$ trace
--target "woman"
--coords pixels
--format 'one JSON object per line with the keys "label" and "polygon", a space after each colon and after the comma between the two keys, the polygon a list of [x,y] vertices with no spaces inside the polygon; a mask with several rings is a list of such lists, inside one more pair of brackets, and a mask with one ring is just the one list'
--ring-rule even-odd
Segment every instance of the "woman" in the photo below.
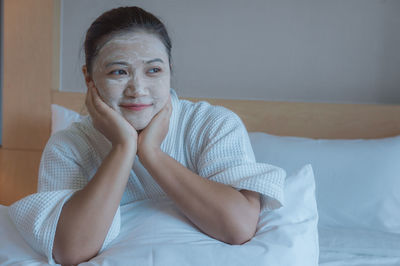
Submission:
{"label": "woman", "polygon": [[54,261],[64,264],[76,264],[93,257],[118,235],[120,226],[119,205],[144,199],[169,198],[204,233],[216,239],[231,244],[243,244],[255,235],[260,209],[273,209],[281,206],[283,185],[285,174],[282,169],[269,165],[256,163],[244,125],[236,115],[223,107],[212,106],[205,102],[195,103],[178,99],[174,90],[170,89],[171,57],[171,43],[164,25],[153,15],[137,7],[124,7],[108,11],[95,20],[87,32],[85,43],[86,60],[83,70],[87,87],[86,105],[90,115],[81,122],[52,136],[45,148],[40,167],[38,193],[30,196],[13,205],[10,212],[17,226],[31,245],[48,257],[50,262]]}

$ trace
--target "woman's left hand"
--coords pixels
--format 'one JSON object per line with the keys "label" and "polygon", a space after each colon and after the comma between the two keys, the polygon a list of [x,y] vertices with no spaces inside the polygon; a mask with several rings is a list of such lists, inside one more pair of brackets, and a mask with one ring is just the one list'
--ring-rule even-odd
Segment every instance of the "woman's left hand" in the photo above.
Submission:
{"label": "woman's left hand", "polygon": [[137,154],[142,162],[142,160],[146,159],[146,156],[150,156],[156,152],[160,149],[161,144],[165,138],[168,132],[169,128],[170,117],[172,112],[172,107],[171,96],[169,96],[167,102],[163,108],[154,116],[146,128],[142,130],[138,137],[137,148],[138,146]]}

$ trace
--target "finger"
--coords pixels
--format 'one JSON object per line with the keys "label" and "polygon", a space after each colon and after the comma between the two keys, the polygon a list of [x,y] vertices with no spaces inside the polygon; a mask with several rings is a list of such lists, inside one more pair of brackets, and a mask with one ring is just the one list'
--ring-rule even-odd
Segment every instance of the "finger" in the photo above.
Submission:
{"label": "finger", "polygon": [[107,104],[106,103],[102,98],[97,88],[93,84],[91,93],[92,97],[92,103],[95,109],[99,114],[103,115],[107,114],[107,112],[114,110],[114,109]]}
{"label": "finger", "polygon": [[113,107],[113,106],[106,102],[101,95],[98,90],[97,87],[94,87],[94,93],[93,91],[95,102],[95,104],[100,112],[103,114],[105,114],[109,112],[116,112],[116,111]]}
{"label": "finger", "polygon": [[88,90],[87,91],[85,103],[87,108],[87,110],[92,117],[95,116],[95,109],[93,105],[93,101],[92,90],[91,86],[88,86]]}
{"label": "finger", "polygon": [[161,119],[162,118],[168,114],[168,110],[167,103],[153,118],[155,120]]}
{"label": "finger", "polygon": [[100,112],[99,104],[97,99],[96,97],[97,91],[93,84],[89,88],[90,93],[89,96],[90,96],[88,100],[89,102],[90,107],[92,111],[93,115],[98,116],[98,115]]}
{"label": "finger", "polygon": [[172,104],[170,100],[169,98],[166,103],[162,109],[153,117],[154,123],[158,124],[159,122],[163,121],[167,121],[168,119],[168,123],[172,112]]}
{"label": "finger", "polygon": [[171,114],[173,109],[171,95],[170,93],[168,101],[168,104],[167,108],[168,106],[168,111],[171,116]]}
{"label": "finger", "polygon": [[163,109],[165,110],[165,114],[169,116],[171,116],[172,112],[172,106],[171,93],[168,98],[167,102],[164,107]]}
{"label": "finger", "polygon": [[90,90],[88,86],[86,95],[85,100],[85,104],[86,106],[90,103],[88,103],[90,95]]}
{"label": "finger", "polygon": [[88,92],[89,90],[88,101],[88,108],[90,108],[90,114],[93,118],[98,119],[103,113],[104,115],[104,110],[102,107],[102,101],[98,95],[98,91],[93,82],[92,81],[89,85]]}
{"label": "finger", "polygon": [[102,101],[99,96],[97,88],[95,87],[93,83],[92,82],[91,91],[91,97],[93,105],[97,112],[100,112],[101,110],[101,101]]}
{"label": "finger", "polygon": [[160,113],[164,111],[169,111],[169,109],[172,109],[172,105],[171,98],[170,95],[164,105],[159,112]]}

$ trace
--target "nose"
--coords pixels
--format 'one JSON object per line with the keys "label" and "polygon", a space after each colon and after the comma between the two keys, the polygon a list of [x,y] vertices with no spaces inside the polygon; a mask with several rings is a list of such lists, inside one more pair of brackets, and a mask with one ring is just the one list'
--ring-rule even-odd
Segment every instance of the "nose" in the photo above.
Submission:
{"label": "nose", "polygon": [[145,84],[145,83],[142,78],[137,75],[130,77],[124,92],[125,96],[132,97],[136,98],[139,97],[146,95]]}

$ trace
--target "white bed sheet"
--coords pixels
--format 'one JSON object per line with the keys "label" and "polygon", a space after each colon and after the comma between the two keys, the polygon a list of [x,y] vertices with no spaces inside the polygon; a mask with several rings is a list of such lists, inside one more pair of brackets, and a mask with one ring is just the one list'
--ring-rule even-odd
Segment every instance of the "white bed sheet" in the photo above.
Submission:
{"label": "white bed sheet", "polygon": [[[290,246],[291,241],[286,234],[274,245],[258,236],[244,246],[231,246],[220,243],[198,232],[182,214],[175,208],[171,202],[163,202],[141,201],[121,207],[123,224],[128,225],[122,227],[120,236],[115,240],[115,244],[91,261],[80,265],[123,265],[134,261],[138,265],[264,265],[260,263],[265,258],[265,265],[285,265],[280,257],[285,250],[285,243]],[[321,228],[319,232],[320,240],[320,266],[400,266],[399,236],[374,232],[370,233],[352,230]],[[0,205],[0,265],[46,265],[45,258],[33,251],[25,242],[18,232],[8,216],[7,207]],[[269,233],[280,231],[271,227]],[[235,264],[226,264],[234,259]],[[172,234],[176,234],[177,238],[171,238]],[[290,264],[295,265],[303,266],[303,264]],[[274,254],[273,258],[267,254]],[[175,254],[181,254],[178,258]],[[254,259],[249,261],[249,257]]]}
{"label": "white bed sheet", "polygon": [[[81,265],[123,265],[135,258],[135,265],[196,265],[200,266],[207,265],[265,265],[278,265],[282,262],[286,265],[293,265],[293,258],[282,258],[282,255],[296,255],[300,250],[290,245],[299,245],[288,238],[287,232],[282,232],[281,241],[274,243],[277,228],[271,227],[269,232],[263,232],[244,245],[238,246],[232,246],[213,239],[198,231],[187,218],[183,216],[171,202],[158,202],[144,201],[122,207],[122,223],[128,226],[123,227],[119,236],[110,247],[97,257],[89,262]],[[270,237],[265,236],[270,233]]]}
{"label": "white bed sheet", "polygon": [[342,252],[338,252],[320,251],[320,260],[319,265],[322,266],[400,266],[400,258],[396,257],[389,257],[373,256],[354,254]]}
{"label": "white bed sheet", "polygon": [[41,256],[32,249],[25,241],[21,235],[20,235],[12,221],[10,219],[8,213],[8,207],[0,205],[0,265],[30,265],[35,266],[44,264],[45,258]]}
{"label": "white bed sheet", "polygon": [[[196,266],[213,265],[217,266],[224,265],[244,265],[248,266],[255,265],[316,266],[318,262],[318,236],[317,225],[318,217],[315,199],[315,186],[313,173],[311,165],[306,165],[297,172],[287,177],[284,190],[286,196],[284,207],[270,212],[266,211],[261,213],[256,235],[252,240],[242,245],[232,246],[216,240],[200,232],[178,209],[173,202],[166,199],[155,201],[148,200],[135,202],[121,207],[121,231],[118,237],[100,254],[91,260],[80,265],[113,265],[166,266],[191,265]],[[8,213],[8,207],[0,206],[0,265],[46,265],[46,258],[33,251],[25,242],[10,219]]]}
{"label": "white bed sheet", "polygon": [[341,252],[337,252],[321,251],[320,254],[320,260],[319,265],[322,266],[400,266],[400,258],[392,257],[384,257],[376,256],[360,255]]}
{"label": "white bed sheet", "polygon": [[[140,201],[121,207],[122,226],[120,234],[106,250],[90,261],[80,265],[168,265],[213,265],[217,266],[224,265],[296,265],[296,258],[302,261],[301,234],[297,234],[299,238],[291,236],[293,230],[307,230],[306,225],[290,226],[282,228],[272,224],[269,229],[253,238],[250,242],[240,246],[232,246],[215,240],[199,232],[179,211],[170,201]],[[1,239],[0,248],[0,265],[47,265],[46,258],[33,251],[20,235],[8,216],[7,206],[0,206],[0,231]]]}
{"label": "white bed sheet", "polygon": [[319,264],[322,266],[400,266],[400,235],[373,231],[337,228],[319,228],[320,257]]}

